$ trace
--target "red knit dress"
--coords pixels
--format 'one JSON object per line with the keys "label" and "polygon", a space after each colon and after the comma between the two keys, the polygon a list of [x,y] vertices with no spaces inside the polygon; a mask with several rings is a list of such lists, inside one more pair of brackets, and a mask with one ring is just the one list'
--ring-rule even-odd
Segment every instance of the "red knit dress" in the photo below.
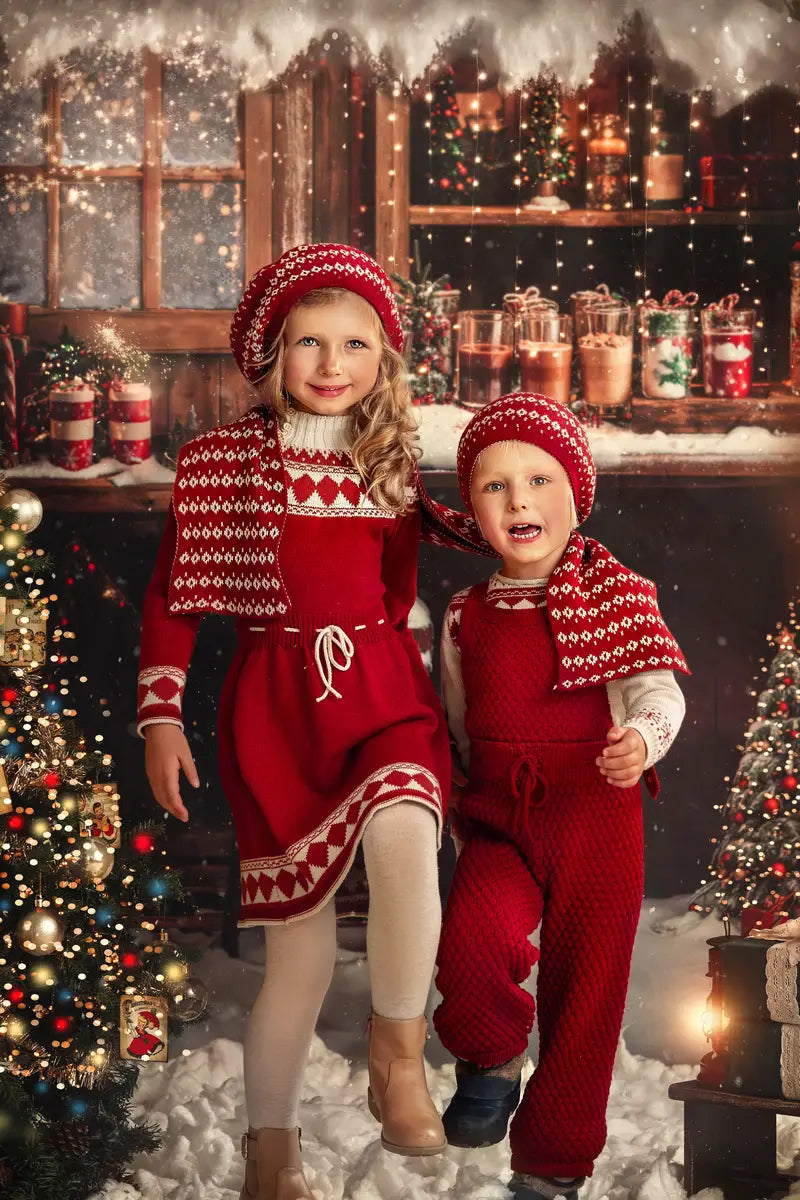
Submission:
{"label": "red knit dress", "polygon": [[541,924],[538,984],[539,1061],[511,1125],[512,1169],[547,1176],[588,1175],[605,1141],[605,1112],[625,999],[631,954],[641,902],[643,878],[642,822],[640,788],[619,789],[604,781],[595,763],[612,722],[605,685],[556,693],[557,653],[546,607],[500,609],[486,599],[486,583],[468,592],[457,635],[467,702],[466,727],[470,744],[470,781],[459,807],[464,840],[448,899],[438,959],[437,985],[444,998],[433,1019],[442,1042],[455,1057],[486,1067],[500,1065],[526,1050],[535,1012],[533,996],[521,988],[537,957],[528,937]]}
{"label": "red knit dress", "polygon": [[[219,754],[222,783],[232,810],[241,860],[241,925],[284,922],[303,917],[327,903],[346,873],[369,818],[379,809],[409,799],[430,809],[440,827],[449,788],[449,742],[443,713],[406,622],[416,591],[415,561],[421,522],[418,506],[399,519],[370,502],[348,455],[342,448],[347,418],[296,414],[282,448],[288,507],[278,550],[280,569],[292,607],[286,615],[275,619],[237,619],[238,646],[223,687],[219,719]],[[162,598],[171,561],[168,529],[151,589]],[[176,618],[196,625],[199,617]]]}

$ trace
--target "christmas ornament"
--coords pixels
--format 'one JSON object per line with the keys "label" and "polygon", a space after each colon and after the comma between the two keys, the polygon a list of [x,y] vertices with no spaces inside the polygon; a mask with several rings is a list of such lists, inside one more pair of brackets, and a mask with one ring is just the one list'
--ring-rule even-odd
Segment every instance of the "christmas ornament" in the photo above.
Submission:
{"label": "christmas ornament", "polygon": [[46,611],[27,605],[22,600],[3,597],[0,600],[0,661],[9,665],[24,664],[43,664],[46,657]]}
{"label": "christmas ornament", "polygon": [[143,995],[122,995],[120,1002],[120,1059],[131,1060],[167,1061],[168,1056],[168,1018],[165,998],[161,996]]}
{"label": "christmas ornament", "polygon": [[91,839],[83,845],[81,851],[81,868],[86,878],[94,882],[98,882],[106,878],[113,868],[114,862],[114,849],[99,839]]}
{"label": "christmas ornament", "polygon": [[172,989],[169,996],[169,1013],[184,1022],[190,1022],[199,1018],[207,1008],[208,1002],[208,991],[203,981],[196,977],[188,976]]}
{"label": "christmas ornament", "polygon": [[15,936],[24,949],[35,956],[47,955],[61,950],[64,933],[64,926],[49,909],[38,907],[22,918],[15,929]]}
{"label": "christmas ornament", "polygon": [[785,875],[787,870],[785,864],[779,861],[772,864],[771,871],[774,875],[781,877]]}
{"label": "christmas ornament", "polygon": [[777,813],[780,809],[780,802],[776,797],[768,796],[763,800],[763,805],[765,812],[772,814]]}
{"label": "christmas ornament", "polygon": [[26,488],[12,488],[0,497],[0,507],[5,513],[9,522],[19,527],[21,531],[28,533],[34,531],[40,524],[43,514],[43,507],[40,498]]}
{"label": "christmas ornament", "polygon": [[782,785],[783,789],[790,792],[797,789],[798,783],[797,777],[792,774],[787,774],[782,781]]}

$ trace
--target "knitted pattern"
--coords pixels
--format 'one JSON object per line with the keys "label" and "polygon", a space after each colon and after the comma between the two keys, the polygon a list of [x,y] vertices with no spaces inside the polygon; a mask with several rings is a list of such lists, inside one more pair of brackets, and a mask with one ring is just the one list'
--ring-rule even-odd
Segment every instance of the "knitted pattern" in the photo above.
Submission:
{"label": "knitted pattern", "polygon": [[558,688],[566,691],[657,669],[676,669],[688,674],[689,670],[682,652],[665,624],[658,608],[655,584],[625,567],[602,545],[573,531],[563,556],[550,578],[547,595],[549,616],[559,649]]}
{"label": "knitted pattern", "polygon": [[[433,1017],[437,1032],[452,1055],[483,1067],[498,1065],[525,1051],[538,1006],[539,1061],[510,1127],[512,1170],[548,1177],[589,1174],[605,1140],[605,1111],[623,1012],[630,960],[642,896],[643,858],[640,788],[618,789],[605,782],[593,761],[604,745],[609,713],[604,688],[589,688],[563,697],[554,691],[557,656],[544,612],[534,610],[496,610],[474,588],[461,609],[459,636],[467,696],[467,721],[473,732],[470,783],[458,809],[465,840],[449,893],[438,958],[437,986],[444,999]],[[541,920],[537,1001],[520,987],[536,957],[527,939]],[[613,838],[608,837],[609,812],[613,812]]]}
{"label": "knitted pattern", "polygon": [[230,336],[231,349],[241,372],[251,382],[257,382],[265,372],[265,350],[277,334],[283,321],[295,303],[312,290],[328,287],[345,288],[363,297],[376,310],[391,344],[401,354],[403,347],[403,333],[395,298],[389,278],[375,260],[359,249],[344,245],[324,243],[315,245],[306,244],[293,247],[254,274],[247,285],[233,318]]}
{"label": "knitted pattern", "polygon": [[480,452],[500,441],[521,441],[540,447],[559,462],[569,476],[579,524],[587,518],[591,510],[595,493],[596,471],[585,431],[575,416],[562,405],[543,395],[520,392],[500,397],[487,405],[470,420],[460,438],[457,454],[457,471],[460,492],[466,506],[471,512],[470,488],[472,475]]}
{"label": "knitted pattern", "polygon": [[[259,405],[231,424],[205,432],[188,443],[179,455],[172,502],[177,526],[177,544],[169,583],[168,606],[170,614],[214,612],[249,617],[278,617],[288,612],[291,603],[280,571],[278,548],[287,513],[287,477],[275,412]],[[410,479],[422,508],[421,539],[480,553],[491,552],[478,533],[473,517],[453,511],[433,500],[425,490],[417,467]],[[416,568],[409,560],[409,572]]]}

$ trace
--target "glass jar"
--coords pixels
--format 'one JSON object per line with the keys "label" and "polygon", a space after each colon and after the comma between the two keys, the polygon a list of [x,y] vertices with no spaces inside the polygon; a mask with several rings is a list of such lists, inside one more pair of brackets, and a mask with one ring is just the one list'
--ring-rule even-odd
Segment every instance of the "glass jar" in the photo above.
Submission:
{"label": "glass jar", "polygon": [[588,208],[605,210],[622,209],[630,201],[629,188],[630,182],[628,160],[629,151],[626,127],[622,118],[614,114],[592,115],[590,133],[587,148],[587,168],[586,201]]}
{"label": "glass jar", "polygon": [[642,389],[645,397],[660,399],[683,399],[689,394],[692,371],[692,354],[695,324],[694,310],[690,307],[662,308],[641,308],[640,322],[642,365]]}
{"label": "glass jar", "polygon": [[800,396],[800,261],[793,261],[790,265],[791,295],[790,306],[790,384],[792,392]]}

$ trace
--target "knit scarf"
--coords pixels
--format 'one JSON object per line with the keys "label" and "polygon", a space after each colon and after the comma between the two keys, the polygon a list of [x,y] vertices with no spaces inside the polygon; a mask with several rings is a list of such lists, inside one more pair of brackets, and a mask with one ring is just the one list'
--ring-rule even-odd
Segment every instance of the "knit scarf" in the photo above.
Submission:
{"label": "knit scarf", "polygon": [[601,543],[573,531],[563,556],[550,578],[547,591],[548,612],[559,655],[558,690],[566,691],[658,669],[674,669],[689,674],[689,669],[680,648],[665,624],[658,608],[655,584],[622,565]]}

